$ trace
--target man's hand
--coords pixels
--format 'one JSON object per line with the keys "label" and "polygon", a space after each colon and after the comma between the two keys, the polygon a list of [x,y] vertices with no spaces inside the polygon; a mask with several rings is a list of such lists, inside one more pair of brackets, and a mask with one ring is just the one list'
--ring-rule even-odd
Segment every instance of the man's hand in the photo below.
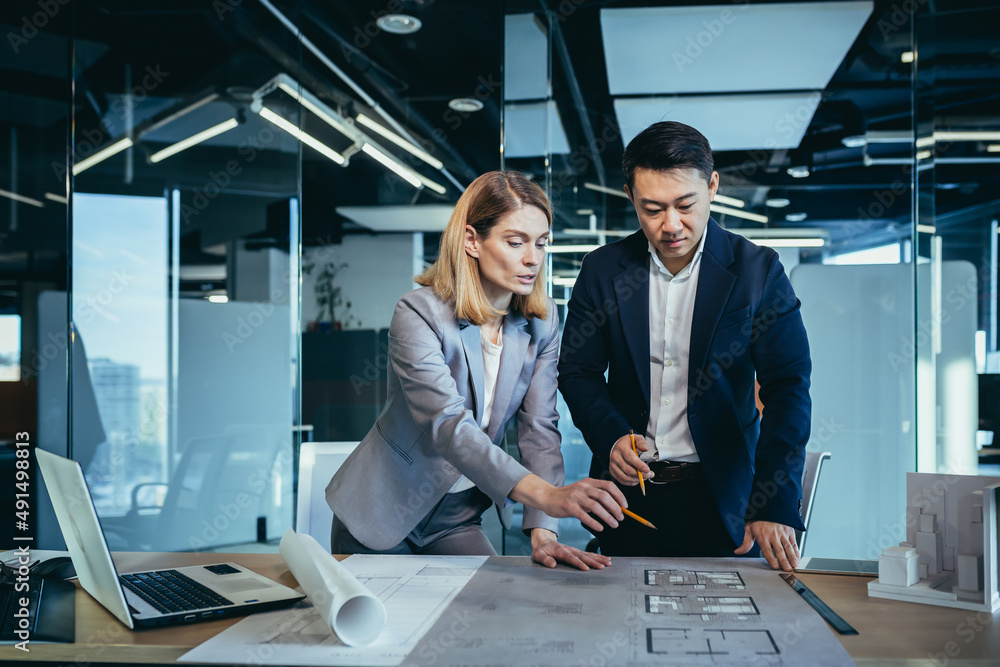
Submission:
{"label": "man's hand", "polygon": [[[626,435],[618,439],[611,450],[609,465],[609,470],[612,476],[620,483],[626,486],[636,486],[639,482],[637,468],[643,475],[646,480],[651,479],[653,475],[648,467],[632,450],[630,435]],[[640,454],[649,449],[643,436],[636,434],[635,439],[636,448]]]}
{"label": "man's hand", "polygon": [[585,571],[591,568],[600,569],[610,565],[612,561],[609,557],[584,551],[559,543],[556,534],[548,530],[540,528],[536,528],[531,531],[532,553],[532,560],[546,567],[554,568],[559,561]]}
{"label": "man's hand", "polygon": [[755,540],[760,546],[760,550],[762,555],[773,569],[782,569],[786,571],[792,571],[799,563],[799,553],[793,528],[783,524],[766,521],[752,521],[746,524],[744,542],[734,553],[740,555],[747,553],[753,546]]}
{"label": "man's hand", "polygon": [[601,522],[614,528],[625,518],[620,508],[627,507],[627,501],[619,488],[612,482],[587,478],[562,487],[553,486],[534,474],[529,474],[520,480],[508,495],[511,499],[539,509],[553,518],[576,517],[587,527],[598,533],[603,529]]}

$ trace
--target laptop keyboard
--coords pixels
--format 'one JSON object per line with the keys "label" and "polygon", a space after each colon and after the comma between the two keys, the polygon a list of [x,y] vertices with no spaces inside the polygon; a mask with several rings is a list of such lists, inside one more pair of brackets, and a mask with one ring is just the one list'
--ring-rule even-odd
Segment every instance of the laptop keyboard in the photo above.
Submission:
{"label": "laptop keyboard", "polygon": [[233,602],[176,570],[163,570],[161,571],[120,575],[121,583],[162,613],[181,612],[233,605]]}
{"label": "laptop keyboard", "polygon": [[31,631],[33,631],[44,581],[41,577],[30,577],[27,582],[28,586],[27,592],[15,592],[14,581],[4,581],[0,588],[0,612],[4,613],[0,621],[0,642],[20,641],[13,632],[19,628],[18,619],[15,614],[21,611],[20,599],[24,597],[28,598],[27,612]]}

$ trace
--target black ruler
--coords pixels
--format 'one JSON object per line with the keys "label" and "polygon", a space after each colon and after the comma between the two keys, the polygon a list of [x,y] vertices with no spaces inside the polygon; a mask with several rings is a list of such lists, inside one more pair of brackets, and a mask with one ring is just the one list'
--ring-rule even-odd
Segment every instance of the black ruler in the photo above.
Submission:
{"label": "black ruler", "polygon": [[803,599],[819,613],[822,618],[826,621],[839,633],[843,635],[858,635],[857,631],[825,603],[793,574],[789,573],[780,573],[781,578],[785,580]]}

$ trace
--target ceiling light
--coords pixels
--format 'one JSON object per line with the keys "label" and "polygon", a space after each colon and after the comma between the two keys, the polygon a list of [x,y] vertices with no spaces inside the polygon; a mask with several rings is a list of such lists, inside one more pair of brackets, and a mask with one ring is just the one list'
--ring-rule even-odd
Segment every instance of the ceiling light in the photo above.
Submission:
{"label": "ceiling light", "polygon": [[44,203],[38,200],[5,190],[0,189],[0,196],[22,203],[31,205],[39,208],[44,207]]}
{"label": "ceiling light", "polygon": [[339,165],[344,165],[347,161],[343,156],[310,135],[302,131],[297,127],[286,119],[266,107],[260,107],[262,108],[258,111],[259,115],[294,137]]}
{"label": "ceiling light", "polygon": [[858,135],[848,136],[841,139],[842,144],[846,147],[853,148],[864,147],[868,142],[867,136],[863,135]]}
{"label": "ceiling light", "polygon": [[934,145],[935,141],[935,136],[926,136],[918,138],[915,142],[915,147],[919,149],[920,148],[925,148]]}
{"label": "ceiling light", "polygon": [[783,238],[777,239],[755,238],[748,239],[760,246],[784,248],[805,247],[823,247],[826,241],[822,238]]}
{"label": "ceiling light", "polygon": [[123,138],[111,144],[87,158],[75,164],[72,169],[73,176],[75,176],[110,157],[124,150],[133,146],[133,140],[129,138]]}
{"label": "ceiling light", "polygon": [[792,213],[786,214],[785,219],[791,222],[800,222],[804,220],[808,217],[807,213],[801,212]]}
{"label": "ceiling light", "polygon": [[868,143],[908,143],[913,141],[913,133],[909,131],[868,131],[865,136]]}
{"label": "ceiling light", "polygon": [[935,141],[995,141],[1000,140],[1000,131],[935,131],[933,136]]}
{"label": "ceiling light", "polygon": [[299,88],[295,87],[284,81],[278,82],[278,88],[282,90],[295,99],[307,109],[316,115],[322,120],[350,138],[352,138],[352,128],[342,119],[335,118],[315,103]]}
{"label": "ceiling light", "polygon": [[930,150],[921,150],[916,153],[916,159],[919,160],[929,159],[932,154]]}
{"label": "ceiling light", "polygon": [[357,115],[357,122],[372,130],[425,162],[436,169],[440,169],[444,166],[441,161],[435,158],[422,149],[401,137],[363,114]]}
{"label": "ceiling light", "polygon": [[719,203],[737,207],[742,208],[745,206],[745,202],[739,199],[722,195],[717,193],[715,196],[714,201]]}
{"label": "ceiling light", "polygon": [[228,303],[229,300],[227,295],[221,294],[212,294],[207,297],[207,300],[212,303]]}
{"label": "ceiling light", "polygon": [[585,182],[584,187],[593,191],[600,192],[611,195],[620,197],[628,200],[628,195],[622,190],[617,190],[603,186],[587,182]]}
{"label": "ceiling light", "polygon": [[901,62],[906,63],[912,63],[914,60],[914,52],[910,51],[906,51],[901,54]]}
{"label": "ceiling light", "polygon": [[986,147],[987,152],[1000,152],[1000,144],[991,144]]}
{"label": "ceiling light", "polygon": [[476,113],[484,108],[483,102],[477,99],[468,97],[462,97],[453,99],[448,102],[448,107],[455,111],[465,113]]}
{"label": "ceiling light", "polygon": [[568,244],[564,245],[550,245],[546,247],[547,252],[552,254],[569,253],[586,253],[601,247],[601,246],[594,244]]}
{"label": "ceiling light", "polygon": [[47,192],[44,195],[45,199],[58,203],[65,205],[69,202],[66,197],[55,193]]}
{"label": "ceiling light", "polygon": [[936,234],[936,227],[932,225],[918,224],[917,227],[917,232],[919,233]]}
{"label": "ceiling light", "polygon": [[556,286],[573,287],[576,281],[576,277],[553,277],[552,280],[552,284]]}
{"label": "ceiling light", "polygon": [[779,198],[768,198],[765,203],[767,207],[776,208],[782,208],[786,207],[790,204],[790,200],[786,198]]}
{"label": "ceiling light", "polygon": [[625,237],[633,235],[637,230],[601,229],[589,229],[565,228],[557,233],[572,236],[598,236],[600,235],[616,237]]}
{"label": "ceiling light", "polygon": [[791,167],[786,170],[788,174],[794,178],[804,178],[809,176],[810,172],[808,166],[801,165]]}
{"label": "ceiling light", "polygon": [[202,131],[157,152],[152,154],[149,159],[151,163],[157,163],[184,150],[230,130],[238,126],[239,122],[236,118],[232,118]]}
{"label": "ceiling light", "polygon": [[594,214],[594,209],[582,208],[576,210],[576,215],[587,216]]}
{"label": "ceiling light", "polygon": [[752,213],[724,206],[717,205],[713,203],[709,207],[711,211],[722,214],[728,215],[766,224],[768,222],[768,218],[764,215]]}
{"label": "ceiling light", "polygon": [[412,34],[420,30],[422,23],[418,18],[409,15],[401,14],[387,14],[379,17],[376,21],[377,26],[388,33],[404,35]]}
{"label": "ceiling light", "polygon": [[405,167],[394,160],[388,155],[371,144],[367,143],[362,146],[362,151],[372,157],[377,161],[415,187],[420,188],[422,183],[411,170]]}

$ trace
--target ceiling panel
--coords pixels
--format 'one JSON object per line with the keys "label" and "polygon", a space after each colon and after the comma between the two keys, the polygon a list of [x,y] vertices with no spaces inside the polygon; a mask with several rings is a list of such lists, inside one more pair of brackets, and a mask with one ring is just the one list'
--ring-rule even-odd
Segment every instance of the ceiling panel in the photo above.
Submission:
{"label": "ceiling panel", "polygon": [[519,104],[505,104],[504,121],[504,134],[505,138],[504,155],[508,158],[534,157],[555,154],[569,154],[570,150],[566,133],[555,102],[551,100],[547,103]]}
{"label": "ceiling panel", "polygon": [[505,17],[504,70],[505,100],[533,100],[543,99],[549,96],[548,62],[547,38],[534,14],[514,14]]}
{"label": "ceiling panel", "polygon": [[378,232],[440,232],[444,230],[454,208],[454,205],[420,205],[416,206],[351,206],[337,207],[336,212],[360,225]]}
{"label": "ceiling panel", "polygon": [[738,3],[714,6],[602,9],[600,14],[610,92],[616,95],[822,89],[827,85],[872,12],[873,3],[867,1],[751,5]]}
{"label": "ceiling panel", "polygon": [[614,106],[625,145],[641,131],[655,122],[668,120],[681,122],[696,128],[708,138],[713,151],[768,149],[785,149],[798,147],[821,99],[821,94],[815,92],[671,97],[667,98],[614,99]]}

